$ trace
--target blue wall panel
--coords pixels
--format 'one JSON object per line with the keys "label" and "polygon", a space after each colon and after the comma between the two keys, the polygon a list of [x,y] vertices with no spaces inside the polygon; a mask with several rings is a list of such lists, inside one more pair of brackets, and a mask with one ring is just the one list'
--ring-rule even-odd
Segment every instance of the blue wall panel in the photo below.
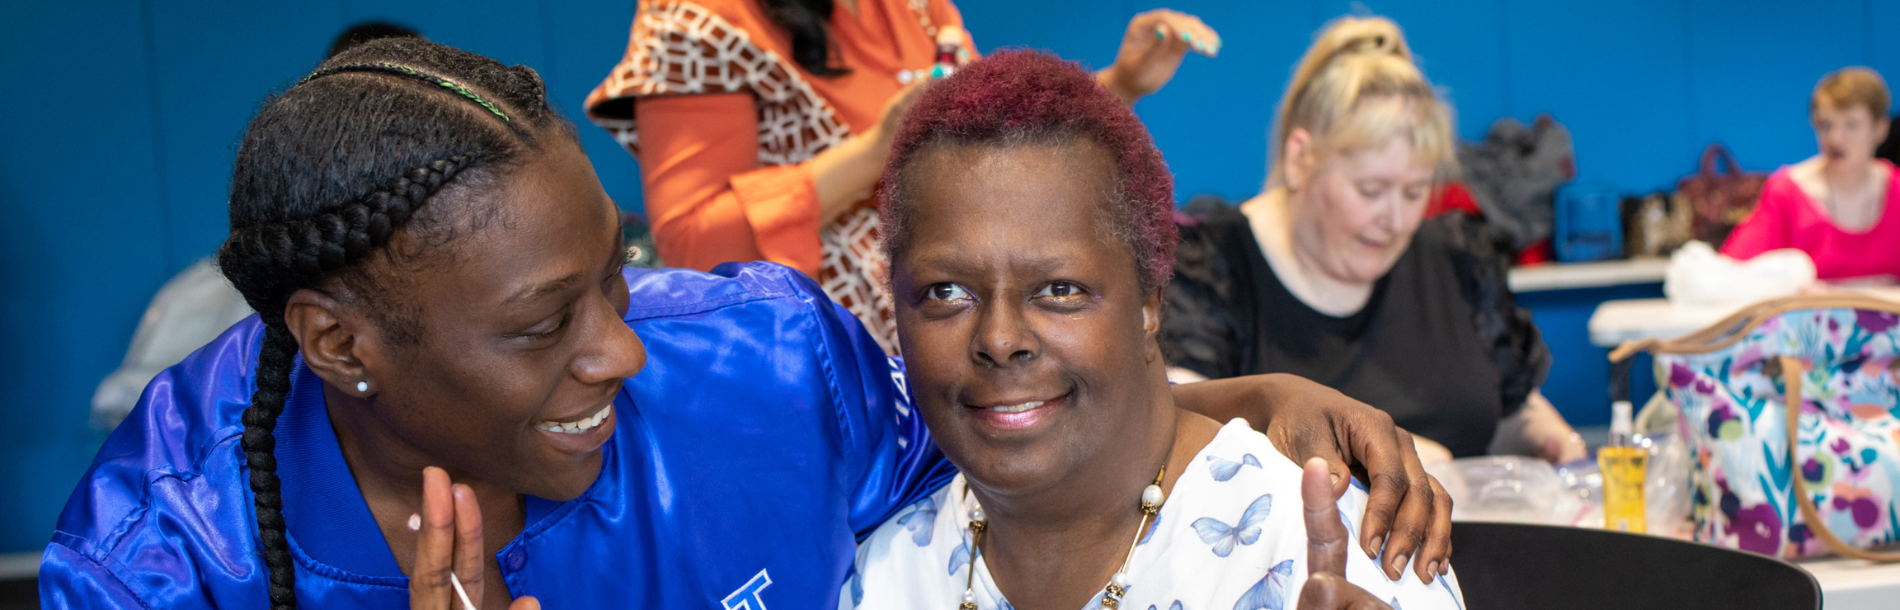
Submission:
{"label": "blue wall panel", "polygon": [[[1136,109],[1163,151],[1176,178],[1176,193],[1182,200],[1198,194],[1215,194],[1238,202],[1258,193],[1266,177],[1269,128],[1279,93],[1291,75],[1292,65],[1285,57],[1296,57],[1311,39],[1318,16],[1312,3],[1277,0],[1230,2],[1199,0],[1171,4],[1174,8],[1199,15],[1221,34],[1223,46],[1219,58],[1190,55],[1168,87],[1138,103]],[[1105,35],[1107,62],[1111,62],[1120,39]],[[1148,2],[1134,8],[1145,11],[1161,3]]]}
{"label": "blue wall panel", "polygon": [[[1680,2],[1655,2],[1648,0],[1610,0],[1556,3],[1510,0],[1504,33],[1508,55],[1510,114],[1528,121],[1539,113],[1550,113],[1571,130],[1575,145],[1580,179],[1608,179],[1628,190],[1647,191],[1671,187],[1686,169],[1699,146],[1691,136],[1685,33],[1687,17]],[[1486,120],[1466,114],[1470,120]]]}
{"label": "blue wall panel", "polygon": [[582,142],[606,191],[623,209],[644,210],[639,172],[634,159],[603,130],[594,127],[586,121],[582,106],[585,98],[621,58],[625,50],[633,14],[633,2],[626,0],[561,0],[547,2],[546,26],[549,62],[546,66],[537,65],[549,87],[549,94],[567,116],[579,124]]}
{"label": "blue wall panel", "polygon": [[232,163],[243,129],[266,95],[286,86],[321,60],[334,36],[346,26],[345,16],[339,6],[325,4],[158,0],[150,3],[158,96],[151,103],[158,110],[162,149],[160,185],[146,196],[159,198],[167,206],[167,221],[172,240],[164,254],[165,265],[174,273],[213,251],[228,235],[227,202]]}
{"label": "blue wall panel", "polygon": [[1765,170],[1815,154],[1814,136],[1806,116],[1812,89],[1823,74],[1846,65],[1870,61],[1863,24],[1865,3],[1860,0],[1813,0],[1802,4],[1801,10],[1788,10],[1783,3],[1764,0],[1693,0],[1690,27],[1690,72],[1695,141],[1723,141],[1744,165]]}
{"label": "blue wall panel", "polygon": [[0,386],[6,389],[0,408],[0,552],[37,549],[47,541],[55,516],[98,445],[85,419],[92,388],[120,360],[143,304],[169,272],[163,263],[165,214],[152,192],[158,176],[152,115],[148,103],[152,81],[145,62],[146,30],[139,2],[38,3],[30,19],[0,18],[0,74],[9,91],[0,97],[0,115],[7,118],[6,135],[0,142],[0,262]]}

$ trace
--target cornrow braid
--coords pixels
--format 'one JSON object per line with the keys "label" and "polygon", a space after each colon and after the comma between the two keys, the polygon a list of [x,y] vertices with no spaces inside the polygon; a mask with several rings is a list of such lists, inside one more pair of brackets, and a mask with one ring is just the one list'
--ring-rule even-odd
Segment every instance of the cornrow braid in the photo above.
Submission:
{"label": "cornrow braid", "polygon": [[[465,153],[438,160],[404,173],[386,187],[334,210],[311,217],[234,230],[220,253],[220,266],[227,268],[245,260],[250,264],[261,263],[294,273],[280,273],[265,277],[232,278],[234,284],[243,294],[268,294],[288,299],[286,287],[309,285],[322,275],[345,268],[387,242],[396,228],[405,225],[431,196],[450,182],[456,175],[479,160],[479,154]],[[281,322],[281,308],[274,318],[266,322]],[[243,280],[251,285],[236,285]]]}
{"label": "cornrow braid", "polygon": [[[235,230],[219,254],[221,268],[260,264],[292,272],[265,278],[247,275],[231,277],[245,295],[281,294],[281,300],[287,301],[289,292],[358,261],[386,243],[396,229],[408,222],[430,197],[479,157],[465,154],[443,159],[407,172],[387,186],[337,210],[307,219]],[[296,607],[294,592],[295,573],[283,516],[280,480],[276,473],[274,429],[290,389],[290,376],[299,347],[286,325],[281,308],[266,311],[265,333],[256,369],[256,386],[250,406],[243,413],[242,447],[246,453],[261,545],[269,576],[269,594],[273,609],[288,610]]]}
{"label": "cornrow braid", "polygon": [[[430,200],[452,185],[487,189],[490,182],[465,176],[500,177],[554,133],[578,147],[573,126],[548,105],[543,82],[531,68],[504,66],[491,59],[416,38],[374,40],[341,53],[267,103],[252,120],[239,147],[231,189],[231,232],[218,254],[218,266],[265,323],[251,403],[242,414],[242,440],[262,555],[268,575],[268,597],[272,610],[295,609],[295,573],[275,456],[275,427],[285,407],[299,347],[283,316],[291,295],[341,278],[374,318],[389,310],[392,289],[361,271],[361,262],[389,244],[398,231],[429,231],[432,225],[451,222],[475,203],[443,209],[441,204],[482,201],[479,197],[449,200],[430,208]],[[323,79],[346,72],[386,73],[400,78]],[[467,101],[479,105],[486,113],[447,111]],[[427,239],[425,247],[437,247],[448,240]]]}
{"label": "cornrow braid", "polygon": [[417,70],[411,67],[390,63],[356,63],[339,65],[321,69],[305,77],[299,84],[323,77],[346,72],[377,72],[407,77],[440,86],[475,102],[504,121],[511,122],[510,118],[493,103],[461,84],[446,78]]}

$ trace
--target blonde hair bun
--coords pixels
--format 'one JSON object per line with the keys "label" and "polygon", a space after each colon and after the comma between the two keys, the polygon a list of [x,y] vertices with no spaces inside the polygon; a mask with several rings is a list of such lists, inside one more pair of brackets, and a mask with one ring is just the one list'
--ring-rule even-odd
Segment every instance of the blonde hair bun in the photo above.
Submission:
{"label": "blonde hair bun", "polygon": [[[1384,17],[1347,17],[1337,18],[1322,29],[1297,66],[1278,106],[1271,145],[1272,159],[1268,188],[1283,184],[1284,147],[1287,137],[1296,127],[1314,135],[1316,153],[1352,152],[1382,145],[1396,138],[1406,138],[1419,159],[1445,172],[1453,171],[1456,162],[1452,147],[1453,128],[1450,110],[1417,66],[1402,31],[1396,23]],[[1375,110],[1373,101],[1392,101],[1398,104],[1382,104]]]}

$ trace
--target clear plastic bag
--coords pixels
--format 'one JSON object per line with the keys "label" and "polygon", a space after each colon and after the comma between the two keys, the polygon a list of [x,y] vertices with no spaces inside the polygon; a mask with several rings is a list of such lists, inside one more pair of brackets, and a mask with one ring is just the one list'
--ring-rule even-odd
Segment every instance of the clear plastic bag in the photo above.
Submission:
{"label": "clear plastic bag", "polygon": [[[1594,459],[1583,459],[1554,467],[1539,459],[1520,456],[1483,456],[1427,466],[1427,471],[1437,478],[1454,500],[1453,520],[1527,523],[1602,528],[1602,476]],[[1687,530],[1692,490],[1690,483],[1690,459],[1686,446],[1676,434],[1636,435],[1638,445],[1649,449],[1650,455],[1645,491],[1648,533],[1681,538]]]}
{"label": "clear plastic bag", "polygon": [[1582,503],[1549,464],[1539,459],[1519,456],[1485,456],[1460,459],[1428,468],[1454,499],[1453,520],[1571,525]]}

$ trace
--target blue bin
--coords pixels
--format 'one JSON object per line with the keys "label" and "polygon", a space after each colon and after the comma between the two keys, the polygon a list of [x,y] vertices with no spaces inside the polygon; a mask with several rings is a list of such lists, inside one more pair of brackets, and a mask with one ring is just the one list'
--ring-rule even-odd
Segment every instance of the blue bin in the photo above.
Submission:
{"label": "blue bin", "polygon": [[1610,260],[1621,258],[1623,254],[1619,191],[1614,184],[1601,181],[1569,183],[1558,189],[1554,197],[1555,217],[1554,251],[1558,261],[1568,263]]}

